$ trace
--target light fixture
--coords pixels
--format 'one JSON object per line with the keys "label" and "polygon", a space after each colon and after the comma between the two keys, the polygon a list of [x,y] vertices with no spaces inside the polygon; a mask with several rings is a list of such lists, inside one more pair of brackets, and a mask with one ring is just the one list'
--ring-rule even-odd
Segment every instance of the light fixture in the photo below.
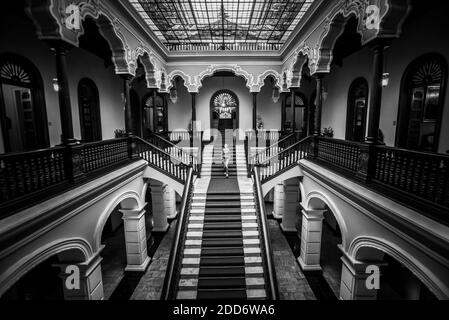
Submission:
{"label": "light fixture", "polygon": [[60,90],[60,86],[57,78],[54,78],[52,83],[54,91],[57,92],[61,91]]}
{"label": "light fixture", "polygon": [[178,96],[176,87],[172,87],[170,90],[170,99],[173,104],[176,104],[178,100]]}
{"label": "light fixture", "polygon": [[388,73],[384,73],[382,77],[382,85],[383,87],[387,87],[389,84],[389,78],[390,74]]}
{"label": "light fixture", "polygon": [[278,88],[276,86],[273,90],[272,97],[274,103],[277,103],[279,101],[280,97],[280,92]]}

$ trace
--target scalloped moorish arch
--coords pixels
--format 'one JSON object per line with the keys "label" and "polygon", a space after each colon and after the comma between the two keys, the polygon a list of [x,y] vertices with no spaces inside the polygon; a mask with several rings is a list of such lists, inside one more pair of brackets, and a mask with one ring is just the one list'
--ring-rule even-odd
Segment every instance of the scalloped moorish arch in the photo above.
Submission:
{"label": "scalloped moorish arch", "polygon": [[368,248],[377,250],[387,254],[402,264],[416,276],[421,282],[427,286],[428,289],[440,299],[448,299],[449,295],[449,287],[443,288],[440,285],[444,283],[443,279],[438,278],[425,264],[419,261],[409,252],[386,240],[375,237],[362,236],[353,240],[348,249],[348,255],[352,258],[357,261],[359,257],[359,253],[364,249]]}

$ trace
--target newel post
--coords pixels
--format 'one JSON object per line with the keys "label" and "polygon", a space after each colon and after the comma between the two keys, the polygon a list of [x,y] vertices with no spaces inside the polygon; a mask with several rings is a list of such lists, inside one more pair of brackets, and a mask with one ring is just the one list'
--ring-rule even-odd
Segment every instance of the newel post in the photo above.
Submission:
{"label": "newel post", "polygon": [[360,151],[358,161],[358,170],[355,176],[363,182],[369,182],[375,174],[376,156],[376,145],[367,143],[361,143],[359,146]]}

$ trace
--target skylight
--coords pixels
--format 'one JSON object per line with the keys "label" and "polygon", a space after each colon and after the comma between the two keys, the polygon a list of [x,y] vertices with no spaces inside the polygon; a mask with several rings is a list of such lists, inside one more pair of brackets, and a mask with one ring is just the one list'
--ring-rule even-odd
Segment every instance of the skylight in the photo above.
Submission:
{"label": "skylight", "polygon": [[171,51],[232,50],[254,51],[261,50],[279,50],[289,37],[310,7],[314,0],[178,0],[128,0],[134,7],[164,45]]}

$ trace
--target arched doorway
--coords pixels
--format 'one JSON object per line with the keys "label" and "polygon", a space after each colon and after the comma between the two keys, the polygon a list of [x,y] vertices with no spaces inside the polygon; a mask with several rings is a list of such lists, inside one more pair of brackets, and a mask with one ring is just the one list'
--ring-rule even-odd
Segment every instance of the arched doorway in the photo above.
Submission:
{"label": "arched doorway", "polygon": [[34,150],[49,147],[49,139],[46,110],[43,91],[43,82],[38,70],[30,61],[16,54],[4,54],[0,56],[0,119],[2,128],[4,152],[20,152]]}
{"label": "arched doorway", "polygon": [[230,90],[224,89],[218,91],[213,94],[210,102],[211,118],[211,128],[221,130],[227,129],[231,129],[235,130],[238,128],[239,120],[239,101],[237,95]]}
{"label": "arched doorway", "polygon": [[130,102],[132,113],[132,132],[137,136],[142,137],[142,130],[143,122],[142,120],[143,108],[140,107],[140,101],[138,93],[134,89],[130,89]]}
{"label": "arched doorway", "polygon": [[143,99],[143,115],[144,135],[150,132],[157,133],[168,131],[168,127],[167,104],[166,97],[156,92],[148,93]]}
{"label": "arched doorway", "polygon": [[[293,112],[292,103],[292,97],[290,94],[286,99],[285,118],[284,131],[291,132],[293,131],[293,124],[295,128],[295,131],[300,133],[301,136],[306,135],[307,127],[307,99],[303,93],[295,92],[294,104],[295,112]],[[295,118],[293,120],[293,114]]]}
{"label": "arched doorway", "polygon": [[447,75],[447,64],[444,58],[438,54],[431,53],[421,56],[410,64],[405,73],[402,82],[397,132],[397,138],[396,143],[398,147],[422,151],[437,152],[440,135],[444,102],[444,95],[446,91]]}
{"label": "arched doorway", "polygon": [[100,113],[99,96],[98,88],[92,79],[85,78],[80,81],[78,87],[78,96],[80,120],[81,136],[83,142],[93,142],[102,140],[101,117]]}
{"label": "arched doorway", "polygon": [[349,89],[348,100],[347,118],[346,131],[346,140],[362,142],[365,140],[367,119],[367,113],[368,99],[369,89],[367,80],[363,78],[359,78],[353,81]]}

